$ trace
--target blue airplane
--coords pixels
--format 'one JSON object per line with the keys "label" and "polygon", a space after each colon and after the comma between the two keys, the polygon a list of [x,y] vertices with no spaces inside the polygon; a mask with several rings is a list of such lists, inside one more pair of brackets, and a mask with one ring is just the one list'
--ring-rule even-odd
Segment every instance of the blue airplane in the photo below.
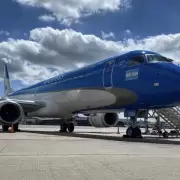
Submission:
{"label": "blue airplane", "polygon": [[[136,120],[138,113],[149,110],[176,106],[180,104],[180,67],[172,60],[154,52],[142,50],[138,50],[136,51],[132,51],[100,61],[94,64],[69,72],[57,76],[20,90],[13,92],[10,85],[8,70],[6,64],[4,70],[4,95],[0,102],[0,121],[2,124],[3,131],[7,131],[10,125],[14,124],[15,131],[18,131],[18,123],[25,117],[54,117],[62,118],[61,131],[64,132],[74,132],[74,123],[73,116],[79,113],[87,115],[91,125],[95,127],[110,127],[115,126],[118,122],[118,112],[124,112],[125,116],[129,116]],[[127,128],[126,134],[131,137],[136,137],[141,135],[141,129],[133,125]]]}

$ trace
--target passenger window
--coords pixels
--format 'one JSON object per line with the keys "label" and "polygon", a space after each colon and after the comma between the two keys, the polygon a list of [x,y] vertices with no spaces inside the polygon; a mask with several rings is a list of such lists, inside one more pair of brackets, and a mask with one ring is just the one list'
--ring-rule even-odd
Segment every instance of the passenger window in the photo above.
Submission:
{"label": "passenger window", "polygon": [[131,57],[133,58],[129,59],[127,65],[130,66],[135,66],[141,64],[145,63],[144,62],[144,56],[134,56],[136,57]]}

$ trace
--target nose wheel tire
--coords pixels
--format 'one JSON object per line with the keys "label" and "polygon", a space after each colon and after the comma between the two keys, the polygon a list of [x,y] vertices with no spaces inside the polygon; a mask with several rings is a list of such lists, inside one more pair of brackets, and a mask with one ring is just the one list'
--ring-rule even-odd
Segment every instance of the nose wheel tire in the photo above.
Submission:
{"label": "nose wheel tire", "polygon": [[128,137],[132,137],[133,133],[133,128],[132,127],[128,127],[127,131],[126,129],[126,134]]}
{"label": "nose wheel tire", "polygon": [[126,137],[134,138],[141,137],[142,137],[140,128],[138,127],[134,127],[130,126],[130,128],[129,126],[126,132]]}

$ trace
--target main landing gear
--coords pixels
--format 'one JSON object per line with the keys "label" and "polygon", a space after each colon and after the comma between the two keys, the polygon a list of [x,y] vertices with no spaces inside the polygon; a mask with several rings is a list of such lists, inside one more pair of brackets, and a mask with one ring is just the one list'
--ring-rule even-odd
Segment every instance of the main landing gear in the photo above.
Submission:
{"label": "main landing gear", "polygon": [[128,127],[128,129],[126,131],[126,135],[123,137],[132,138],[142,138],[141,129],[140,128],[136,126],[136,122],[137,118],[135,117],[130,117],[130,119],[132,123],[132,125]]}
{"label": "main landing gear", "polygon": [[60,125],[60,132],[67,132],[68,131],[69,132],[73,132],[74,130],[74,123],[62,123],[64,124]]}

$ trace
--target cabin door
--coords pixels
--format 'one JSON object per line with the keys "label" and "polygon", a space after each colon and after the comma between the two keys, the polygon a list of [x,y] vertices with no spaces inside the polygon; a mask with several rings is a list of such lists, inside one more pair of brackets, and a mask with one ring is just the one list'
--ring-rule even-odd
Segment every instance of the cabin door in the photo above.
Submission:
{"label": "cabin door", "polygon": [[113,84],[113,77],[112,79],[113,69],[115,64],[115,60],[110,60],[112,61],[108,61],[105,65],[103,72],[103,79],[102,77],[103,87],[106,88],[112,88]]}

